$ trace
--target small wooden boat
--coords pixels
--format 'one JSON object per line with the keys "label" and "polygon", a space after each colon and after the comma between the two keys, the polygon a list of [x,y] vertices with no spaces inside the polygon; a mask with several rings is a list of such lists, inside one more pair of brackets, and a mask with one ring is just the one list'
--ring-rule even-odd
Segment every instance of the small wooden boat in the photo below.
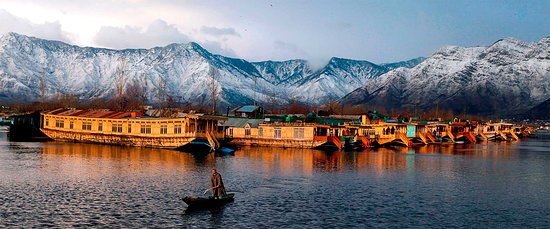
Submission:
{"label": "small wooden boat", "polygon": [[187,196],[183,198],[183,201],[187,204],[189,208],[198,209],[204,209],[215,208],[220,207],[228,203],[233,202],[235,193],[228,193],[228,194],[220,196],[219,198],[207,197],[209,198]]}

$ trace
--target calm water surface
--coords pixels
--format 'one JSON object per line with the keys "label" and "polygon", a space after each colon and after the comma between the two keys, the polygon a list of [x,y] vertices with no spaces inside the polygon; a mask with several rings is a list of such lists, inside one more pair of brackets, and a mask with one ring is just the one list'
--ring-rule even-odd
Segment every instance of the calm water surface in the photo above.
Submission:
{"label": "calm water surface", "polygon": [[[150,226],[169,227],[292,228],[315,227],[333,228],[348,227],[484,227],[499,228],[522,227],[550,228],[550,140],[529,139],[517,143],[485,144],[457,146],[433,146],[414,149],[382,149],[357,152],[325,152],[313,150],[264,148],[245,148],[236,152],[234,156],[195,155],[176,151],[96,145],[92,144],[13,142],[8,141],[5,133],[0,133],[0,227],[48,227],[108,226],[137,227]],[[186,195],[198,195],[208,187],[210,168],[217,167],[223,177],[228,190],[236,193],[236,201],[216,211],[185,212],[186,206],[181,199]]]}

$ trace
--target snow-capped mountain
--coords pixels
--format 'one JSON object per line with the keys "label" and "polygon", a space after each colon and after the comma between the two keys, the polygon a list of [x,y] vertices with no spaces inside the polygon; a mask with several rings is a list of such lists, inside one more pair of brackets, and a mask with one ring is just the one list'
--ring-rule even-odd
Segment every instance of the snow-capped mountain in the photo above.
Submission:
{"label": "snow-capped mountain", "polygon": [[369,80],[375,78],[389,70],[388,68],[366,61],[353,60],[338,58],[332,58],[325,67],[309,76],[306,77],[296,83],[292,94],[295,95],[298,100],[305,101],[325,101],[328,99],[336,100],[346,95],[346,94],[363,85]]}
{"label": "snow-capped mountain", "polygon": [[287,86],[295,84],[298,81],[303,79],[307,76],[311,75],[314,72],[305,60],[290,60],[286,61],[272,61],[254,62],[252,63],[263,77],[271,83],[275,85],[285,85]]}
{"label": "snow-capped mountain", "polygon": [[365,86],[357,89],[343,98],[340,102],[355,105],[362,104],[388,108],[399,108],[403,109],[412,108],[430,109],[436,107],[452,110],[456,113],[481,114],[518,114],[524,112],[550,98],[550,38],[544,38],[534,43],[528,43],[510,38],[497,41],[489,47],[478,47],[466,48],[453,46],[443,47],[421,63],[410,69],[404,68],[396,69],[382,75],[374,80],[367,82]]}
{"label": "snow-capped mountain", "polygon": [[256,84],[259,91],[272,85],[260,77],[254,66],[243,60],[227,58],[222,56],[213,55],[195,43],[183,44],[174,44],[159,48],[143,49],[114,50],[72,46],[56,41],[48,41],[11,33],[0,38],[0,100],[4,102],[19,101],[28,102],[37,101],[43,92],[46,97],[58,95],[75,95],[82,99],[99,98],[107,98],[114,95],[119,85],[125,86],[134,81],[145,86],[148,98],[154,101],[160,93],[172,96],[176,101],[201,103],[207,100],[207,87],[212,84],[216,85],[219,89],[221,102],[231,103],[228,100],[237,98],[244,103],[248,103],[247,99],[252,98],[255,78],[259,77]]}
{"label": "snow-capped mountain", "polygon": [[394,63],[388,63],[380,64],[381,66],[386,67],[386,68],[391,70],[396,69],[401,67],[410,68],[411,68],[419,64],[425,60],[427,58],[423,57],[419,57],[410,60],[402,61]]}
{"label": "snow-capped mountain", "polygon": [[171,96],[175,102],[203,104],[210,102],[212,87],[216,88],[220,106],[250,104],[255,97],[258,102],[283,101],[290,99],[298,99],[303,102],[322,103],[329,99],[339,98],[373,78],[389,70],[389,68],[368,62],[333,58],[327,66],[316,72],[303,60],[292,60],[279,62],[271,61],[251,63],[245,60],[226,57],[210,53],[196,43],[176,44],[148,49],[136,49],[116,50],[76,46],[57,41],[45,40],[13,33],[8,33],[0,38],[0,102],[31,102],[60,95],[74,95],[81,99],[108,98],[125,89],[131,84],[138,84],[144,87],[148,99],[152,102],[159,101],[161,95]]}

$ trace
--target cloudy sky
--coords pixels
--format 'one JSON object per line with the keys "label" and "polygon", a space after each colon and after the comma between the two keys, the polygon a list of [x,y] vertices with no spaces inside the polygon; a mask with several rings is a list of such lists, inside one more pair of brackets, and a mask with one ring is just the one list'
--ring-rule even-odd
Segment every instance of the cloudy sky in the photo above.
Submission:
{"label": "cloudy sky", "polygon": [[317,0],[313,1],[297,0],[272,1],[252,0],[211,1],[207,0],[67,0],[0,0],[0,33],[15,32],[42,38],[61,40],[72,44],[120,49],[127,48],[147,48],[175,43],[197,42],[212,52],[253,61],[266,60],[282,60],[300,58],[321,64],[334,56],[346,58],[370,60],[377,63],[403,60],[421,56],[428,56],[443,45],[480,46],[489,45],[500,38],[513,37],[527,41],[535,41],[550,35],[550,0],[513,1],[497,0],[471,1],[439,0],[428,1],[356,0]]}

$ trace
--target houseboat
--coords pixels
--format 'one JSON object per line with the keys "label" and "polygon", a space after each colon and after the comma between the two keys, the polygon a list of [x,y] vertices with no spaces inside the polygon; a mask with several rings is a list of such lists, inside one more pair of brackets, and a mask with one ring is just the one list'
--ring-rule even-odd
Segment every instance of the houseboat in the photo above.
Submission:
{"label": "houseboat", "polygon": [[223,117],[210,116],[197,114],[185,114],[180,117],[168,118],[161,118],[141,116],[141,114],[136,112],[119,112],[104,110],[87,110],[65,109],[58,109],[41,113],[41,126],[40,130],[49,137],[55,140],[66,141],[98,143],[143,147],[166,148],[175,149],[186,145],[195,143],[204,145],[212,149],[217,149],[221,147],[218,139],[223,137],[223,131],[219,131],[218,126],[218,121],[227,119]]}
{"label": "houseboat", "polygon": [[515,141],[519,140],[519,138],[516,134],[514,130],[514,125],[510,123],[499,122],[497,123],[488,123],[484,125],[479,129],[480,133],[480,135],[484,136],[487,140],[492,141]]}
{"label": "houseboat", "polygon": [[[265,122],[261,119],[231,118],[223,124],[225,131],[225,136],[228,140],[230,144],[240,146],[258,146],[300,148],[316,148],[328,142],[328,126],[298,122]],[[342,146],[338,145],[339,149]]]}

